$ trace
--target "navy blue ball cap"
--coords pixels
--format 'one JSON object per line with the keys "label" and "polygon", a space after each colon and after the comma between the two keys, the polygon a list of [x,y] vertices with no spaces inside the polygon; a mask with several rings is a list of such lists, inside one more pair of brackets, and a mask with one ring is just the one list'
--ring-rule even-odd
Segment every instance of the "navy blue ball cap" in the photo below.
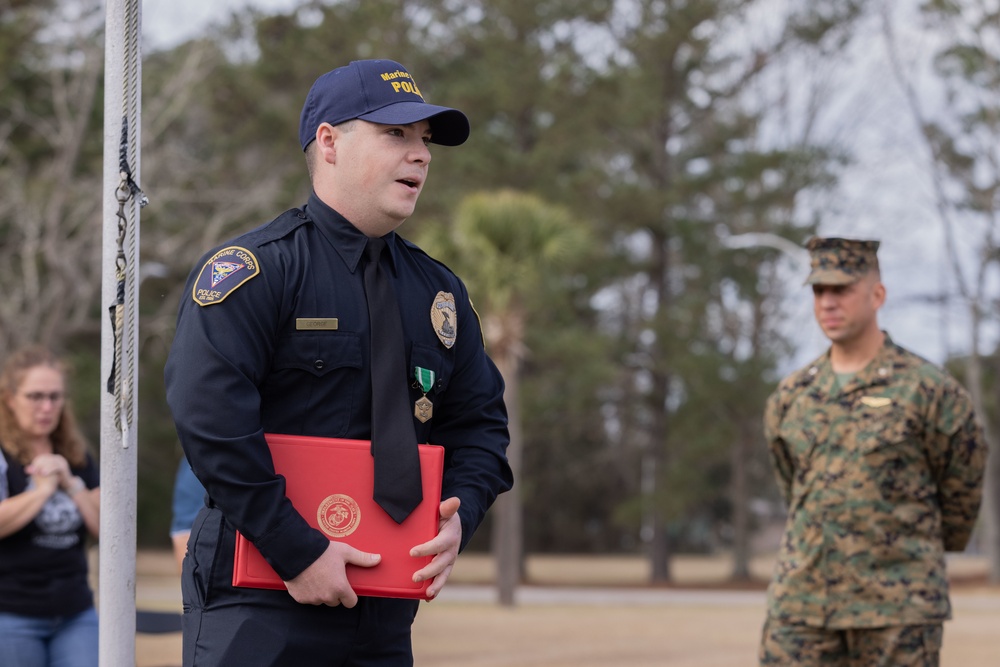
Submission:
{"label": "navy blue ball cap", "polygon": [[323,123],[335,125],[354,119],[360,119],[379,124],[405,125],[427,120],[431,123],[431,143],[453,146],[466,142],[470,132],[470,124],[465,114],[458,110],[426,103],[413,79],[403,66],[392,60],[360,60],[323,74],[314,83],[307,96],[300,118],[300,141],[303,151],[314,140],[318,127]]}

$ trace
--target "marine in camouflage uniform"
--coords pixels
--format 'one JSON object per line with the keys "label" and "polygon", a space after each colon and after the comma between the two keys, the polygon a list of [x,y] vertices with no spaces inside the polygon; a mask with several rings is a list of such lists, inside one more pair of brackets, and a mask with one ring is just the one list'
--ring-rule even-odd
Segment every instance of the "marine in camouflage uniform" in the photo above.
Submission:
{"label": "marine in camouflage uniform", "polygon": [[[877,242],[840,239],[812,239],[809,245],[813,269],[806,283],[814,285],[817,318],[834,344],[824,355],[783,380],[768,401],[765,416],[765,433],[778,482],[788,505],[788,519],[768,597],[768,615],[760,650],[761,665],[930,665],[938,665],[943,621],[951,617],[944,551],[963,551],[972,531],[980,503],[986,447],[967,392],[942,369],[894,344],[888,335],[878,330],[875,314],[885,294],[878,280]],[[830,332],[843,321],[820,310],[824,292],[849,289],[866,277],[882,291],[877,301],[869,303],[865,331],[874,357],[855,374],[838,374],[830,357],[854,340]]]}

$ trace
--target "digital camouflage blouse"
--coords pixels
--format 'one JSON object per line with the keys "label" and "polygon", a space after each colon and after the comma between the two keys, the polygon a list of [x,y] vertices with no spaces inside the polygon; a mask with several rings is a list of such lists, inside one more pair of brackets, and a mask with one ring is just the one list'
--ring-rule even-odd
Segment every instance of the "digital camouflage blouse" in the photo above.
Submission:
{"label": "digital camouflage blouse", "polygon": [[788,506],[788,518],[768,596],[768,615],[782,621],[829,628],[866,628],[890,625],[936,623],[951,617],[944,551],[963,551],[971,534],[980,504],[987,446],[965,389],[944,370],[894,344],[886,334],[884,346],[873,361],[841,386],[826,354],[783,380],[767,402],[764,426],[773,466]]}

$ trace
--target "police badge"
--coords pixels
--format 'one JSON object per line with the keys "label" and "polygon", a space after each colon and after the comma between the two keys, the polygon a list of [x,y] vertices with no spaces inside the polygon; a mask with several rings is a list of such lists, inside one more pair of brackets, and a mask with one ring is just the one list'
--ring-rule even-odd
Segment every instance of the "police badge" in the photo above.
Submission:
{"label": "police badge", "polygon": [[457,335],[457,312],[455,298],[453,294],[446,292],[438,292],[434,299],[431,310],[431,320],[435,333],[444,346],[450,349],[455,343]]}

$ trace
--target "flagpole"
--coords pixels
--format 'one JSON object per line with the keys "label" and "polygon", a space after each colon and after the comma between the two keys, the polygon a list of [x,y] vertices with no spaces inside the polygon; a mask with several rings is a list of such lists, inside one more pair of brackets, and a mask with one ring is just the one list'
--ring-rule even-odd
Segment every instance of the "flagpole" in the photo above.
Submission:
{"label": "flagpole", "polygon": [[108,307],[108,317],[102,320],[101,341],[101,506],[98,591],[100,634],[99,666],[118,667],[135,664],[135,628],[137,453],[136,405],[138,328],[137,323],[137,291],[140,195],[138,191],[141,81],[141,0],[106,0],[103,207],[102,307]]}

